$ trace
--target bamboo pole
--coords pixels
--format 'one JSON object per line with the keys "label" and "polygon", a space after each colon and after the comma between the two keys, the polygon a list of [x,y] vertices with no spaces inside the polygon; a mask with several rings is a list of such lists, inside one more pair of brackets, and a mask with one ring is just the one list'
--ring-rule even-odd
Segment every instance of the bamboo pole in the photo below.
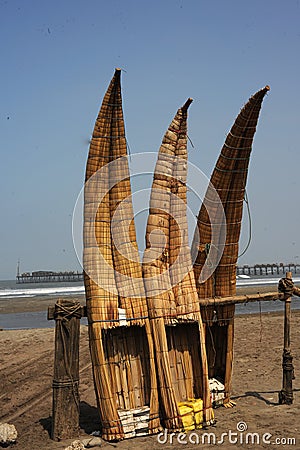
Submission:
{"label": "bamboo pole", "polygon": [[[279,404],[293,404],[293,392],[292,381],[294,377],[293,357],[291,353],[290,327],[291,321],[291,291],[287,291],[284,298],[285,303],[284,322],[284,344],[282,360],[283,375],[282,388],[279,394]],[[286,279],[288,282],[288,286],[292,281],[292,273],[287,271],[286,275]]]}
{"label": "bamboo pole", "polygon": [[[285,300],[285,294],[281,292],[267,292],[265,293],[259,293],[247,295],[239,295],[224,297],[215,297],[203,299],[201,301],[201,307],[212,306],[224,305],[229,304],[242,304],[251,302],[262,301],[268,301]],[[300,297],[300,288],[294,286],[293,288],[292,295],[295,296]]]}
{"label": "bamboo pole", "polygon": [[[236,295],[225,297],[216,297],[201,299],[201,304],[200,302],[201,307],[212,306],[224,305],[231,304],[236,304],[252,302],[261,301],[269,301],[284,300],[284,294],[276,292],[268,292],[266,293],[259,293],[248,295]],[[297,295],[296,291],[293,295]]]}

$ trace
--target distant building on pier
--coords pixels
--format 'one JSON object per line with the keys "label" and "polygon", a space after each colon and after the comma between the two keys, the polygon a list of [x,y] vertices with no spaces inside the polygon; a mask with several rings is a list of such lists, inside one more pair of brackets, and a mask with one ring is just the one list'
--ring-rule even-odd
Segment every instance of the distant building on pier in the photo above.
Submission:
{"label": "distant building on pier", "polygon": [[26,272],[21,274],[17,272],[16,281],[18,283],[37,283],[58,282],[78,282],[83,281],[83,272],[67,271],[63,272],[43,271],[33,271],[32,273]]}

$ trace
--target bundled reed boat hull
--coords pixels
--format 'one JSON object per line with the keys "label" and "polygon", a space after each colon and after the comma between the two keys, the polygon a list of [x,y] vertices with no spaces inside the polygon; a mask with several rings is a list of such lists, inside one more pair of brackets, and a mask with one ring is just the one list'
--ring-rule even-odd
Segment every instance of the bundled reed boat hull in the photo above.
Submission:
{"label": "bundled reed boat hull", "polygon": [[117,69],[105,95],[96,122],[90,146],[86,170],[84,213],[84,277],[89,327],[90,348],[93,367],[94,382],[101,422],[102,438],[109,440],[117,440],[134,435],[134,430],[129,433],[125,415],[138,408],[148,408],[147,433],[157,432],[159,428],[159,411],[153,343],[148,316],[141,266],[139,259],[133,222],[133,210],[130,197],[131,193],[122,105],[120,78],[120,70]]}
{"label": "bundled reed boat hull", "polygon": [[[234,296],[236,292],[236,268],[238,256],[238,246],[241,227],[243,207],[249,162],[255,132],[263,99],[270,87],[266,86],[251,97],[237,117],[227,137],[210,180],[210,185],[207,190],[204,201],[198,216],[198,231],[195,235],[192,250],[197,255],[194,265],[194,272],[201,306],[201,299],[205,298]],[[212,307],[201,307],[202,318],[205,325],[206,345],[210,378],[219,378],[225,383],[225,401],[229,402],[232,372],[234,328],[234,316],[235,308],[234,304],[225,306]],[[219,236],[219,243],[222,254],[219,263],[214,267],[213,274],[203,282],[203,274],[212,263],[210,256],[213,225],[218,228]],[[226,220],[226,237],[223,248],[221,248],[222,235],[221,230],[222,224],[218,223],[220,215],[216,203],[215,190],[219,197],[219,203],[224,209]]]}
{"label": "bundled reed boat hull", "polygon": [[178,110],[163,139],[159,152],[153,180],[146,234],[146,249],[144,254],[143,269],[149,314],[154,342],[163,426],[168,429],[181,430],[184,426],[184,417],[180,409],[183,402],[195,401],[201,397],[203,404],[205,422],[210,422],[212,414],[209,390],[204,335],[187,234],[186,206],[187,138],[187,109],[192,100],[190,98],[183,107]]}

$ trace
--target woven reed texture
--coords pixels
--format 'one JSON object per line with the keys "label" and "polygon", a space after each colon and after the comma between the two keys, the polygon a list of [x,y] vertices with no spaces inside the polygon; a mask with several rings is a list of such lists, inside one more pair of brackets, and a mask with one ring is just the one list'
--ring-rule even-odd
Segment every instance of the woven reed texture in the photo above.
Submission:
{"label": "woven reed texture", "polygon": [[[213,276],[203,283],[199,283],[199,277],[205,263],[209,262],[209,254],[207,257],[207,245],[211,245],[212,225],[218,230],[219,211],[216,199],[211,188],[209,187],[198,216],[198,228],[200,236],[200,243],[195,236],[193,244],[193,252],[199,250],[194,265],[194,270],[199,298],[207,298],[217,296],[227,296],[234,295],[236,291],[236,266],[238,255],[238,245],[240,234],[243,206],[249,161],[252,148],[252,144],[264,96],[269,89],[268,85],[253,95],[239,113],[227,137],[210,180],[211,184],[218,194],[225,212],[227,226],[225,247],[220,261],[214,272]],[[209,216],[205,205],[209,206],[210,214]]]}
{"label": "woven reed texture", "polygon": [[[208,422],[212,417],[211,405],[208,382],[208,372],[205,348],[205,340],[192,264],[187,232],[186,207],[187,141],[187,109],[192,100],[190,98],[183,107],[179,109],[163,138],[155,169],[150,200],[150,208],[146,231],[146,248],[143,261],[143,270],[149,313],[154,340],[161,402],[161,409],[164,426],[169,429],[182,429],[182,422],[178,408],[178,403],[189,398],[203,397],[204,403],[204,417]],[[190,330],[194,333],[193,347],[187,337]],[[180,254],[181,263],[176,265],[176,261]]]}
{"label": "woven reed texture", "polygon": [[[124,435],[117,411],[121,408],[135,408],[146,404],[150,406],[149,433],[157,432],[159,425],[158,412],[159,408],[155,366],[153,340],[151,334],[141,266],[137,248],[132,205],[130,197],[131,192],[122,106],[120,72],[117,68],[104,97],[94,128],[86,169],[85,201],[84,208],[84,252],[85,284],[89,329],[90,347],[93,366],[95,389],[102,426],[102,437],[107,440],[123,439]],[[124,308],[129,327],[119,329],[119,308]],[[94,176],[101,169],[101,176]]]}
{"label": "woven reed texture", "polygon": [[[102,320],[103,327],[111,327],[119,325],[112,319],[118,319],[118,307],[125,309],[127,318],[136,318],[131,324],[141,324],[145,322],[139,318],[148,316],[142,276],[142,271],[136,241],[136,236],[133,218],[133,209],[130,196],[131,190],[127,157],[127,150],[122,105],[120,73],[117,69],[104,97],[102,105],[96,121],[90,147],[86,171],[86,181],[100,169],[102,174],[98,178],[92,177],[95,182],[87,184],[85,192],[84,251],[84,266],[87,272],[95,275],[91,278],[101,281],[97,283],[86,281],[87,301],[93,314],[90,320]],[[119,245],[115,246],[115,241],[112,237],[112,231],[117,238]],[[98,207],[97,202],[100,194],[104,197]],[[114,277],[110,274],[109,267],[114,269]],[[97,210],[95,221],[92,213]],[[96,245],[92,238],[96,235]]]}
{"label": "woven reed texture", "polygon": [[[211,186],[208,187],[203,204],[198,215],[198,227],[200,239],[199,244],[195,233],[192,251],[198,253],[194,265],[194,270],[200,302],[202,298],[232,296],[236,294],[236,270],[243,209],[243,204],[252,144],[258,121],[263,99],[270,87],[266,86],[253,95],[239,113],[227,137],[211,177]],[[201,307],[201,315],[205,323],[207,342],[206,346],[208,358],[210,376],[219,376],[224,380],[227,402],[229,399],[232,371],[234,328],[233,322],[234,318],[235,304],[223,306],[213,307]],[[220,261],[213,273],[205,282],[201,283],[200,276],[202,270],[206,270],[205,264],[211,270],[211,260],[209,254],[213,227],[221,243],[220,207],[213,190],[217,192],[225,213],[227,227],[225,245]],[[218,326],[224,326],[227,331],[220,331]],[[211,213],[206,210],[206,205]]]}
{"label": "woven reed texture", "polygon": [[[186,104],[178,110],[163,139],[159,152],[155,169],[150,200],[150,209],[146,232],[146,248],[143,262],[144,280],[146,289],[149,312],[150,317],[159,317],[163,316],[166,324],[175,323],[179,320],[199,320],[199,305],[193,271],[187,231],[186,206],[187,140],[187,109],[192,100],[188,100]],[[156,295],[157,290],[165,291]],[[179,257],[180,264],[175,264]],[[155,283],[159,277],[159,284]]]}

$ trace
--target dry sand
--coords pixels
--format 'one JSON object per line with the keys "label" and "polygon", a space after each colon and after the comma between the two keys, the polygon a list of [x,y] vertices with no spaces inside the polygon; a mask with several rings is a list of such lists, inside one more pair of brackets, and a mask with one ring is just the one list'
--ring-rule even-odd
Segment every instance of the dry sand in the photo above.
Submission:
{"label": "dry sand", "polygon": [[[300,427],[299,423],[300,401],[300,380],[298,376],[300,369],[300,311],[294,311],[292,322],[292,348],[296,378],[294,382],[294,402],[292,406],[278,405],[278,392],[281,388],[282,376],[283,316],[277,313],[258,315],[238,316],[235,321],[234,373],[233,377],[232,396],[237,406],[229,410],[223,407],[214,410],[217,421],[216,427],[211,427],[206,431],[213,432],[219,440],[223,432],[236,431],[237,424],[242,421],[248,425],[248,432],[257,432],[262,440],[263,433],[272,433],[270,441],[275,443],[275,439],[296,438],[296,445],[276,445],[275,448],[300,448]],[[53,367],[54,329],[35,329],[31,330],[0,331],[0,405],[0,422],[9,422],[16,426],[19,436],[17,444],[12,448],[16,450],[55,449],[64,449],[72,440],[61,442],[53,442],[49,436],[51,424],[51,387]],[[81,326],[80,377],[81,413],[80,425],[82,437],[93,431],[99,429],[99,423],[94,393],[89,352],[87,327]],[[199,448],[210,449],[212,445],[179,444],[175,439],[172,445],[158,443],[156,436],[121,441],[115,445],[119,449],[160,449]],[[219,446],[224,449],[237,448],[270,448],[269,444],[230,444],[225,436],[225,443]],[[12,301],[10,312],[23,310],[19,299],[17,308]],[[42,304],[37,304],[35,300],[30,308],[40,308]],[[104,443],[102,448],[111,448],[110,444]],[[203,432],[199,431],[200,439]]]}

